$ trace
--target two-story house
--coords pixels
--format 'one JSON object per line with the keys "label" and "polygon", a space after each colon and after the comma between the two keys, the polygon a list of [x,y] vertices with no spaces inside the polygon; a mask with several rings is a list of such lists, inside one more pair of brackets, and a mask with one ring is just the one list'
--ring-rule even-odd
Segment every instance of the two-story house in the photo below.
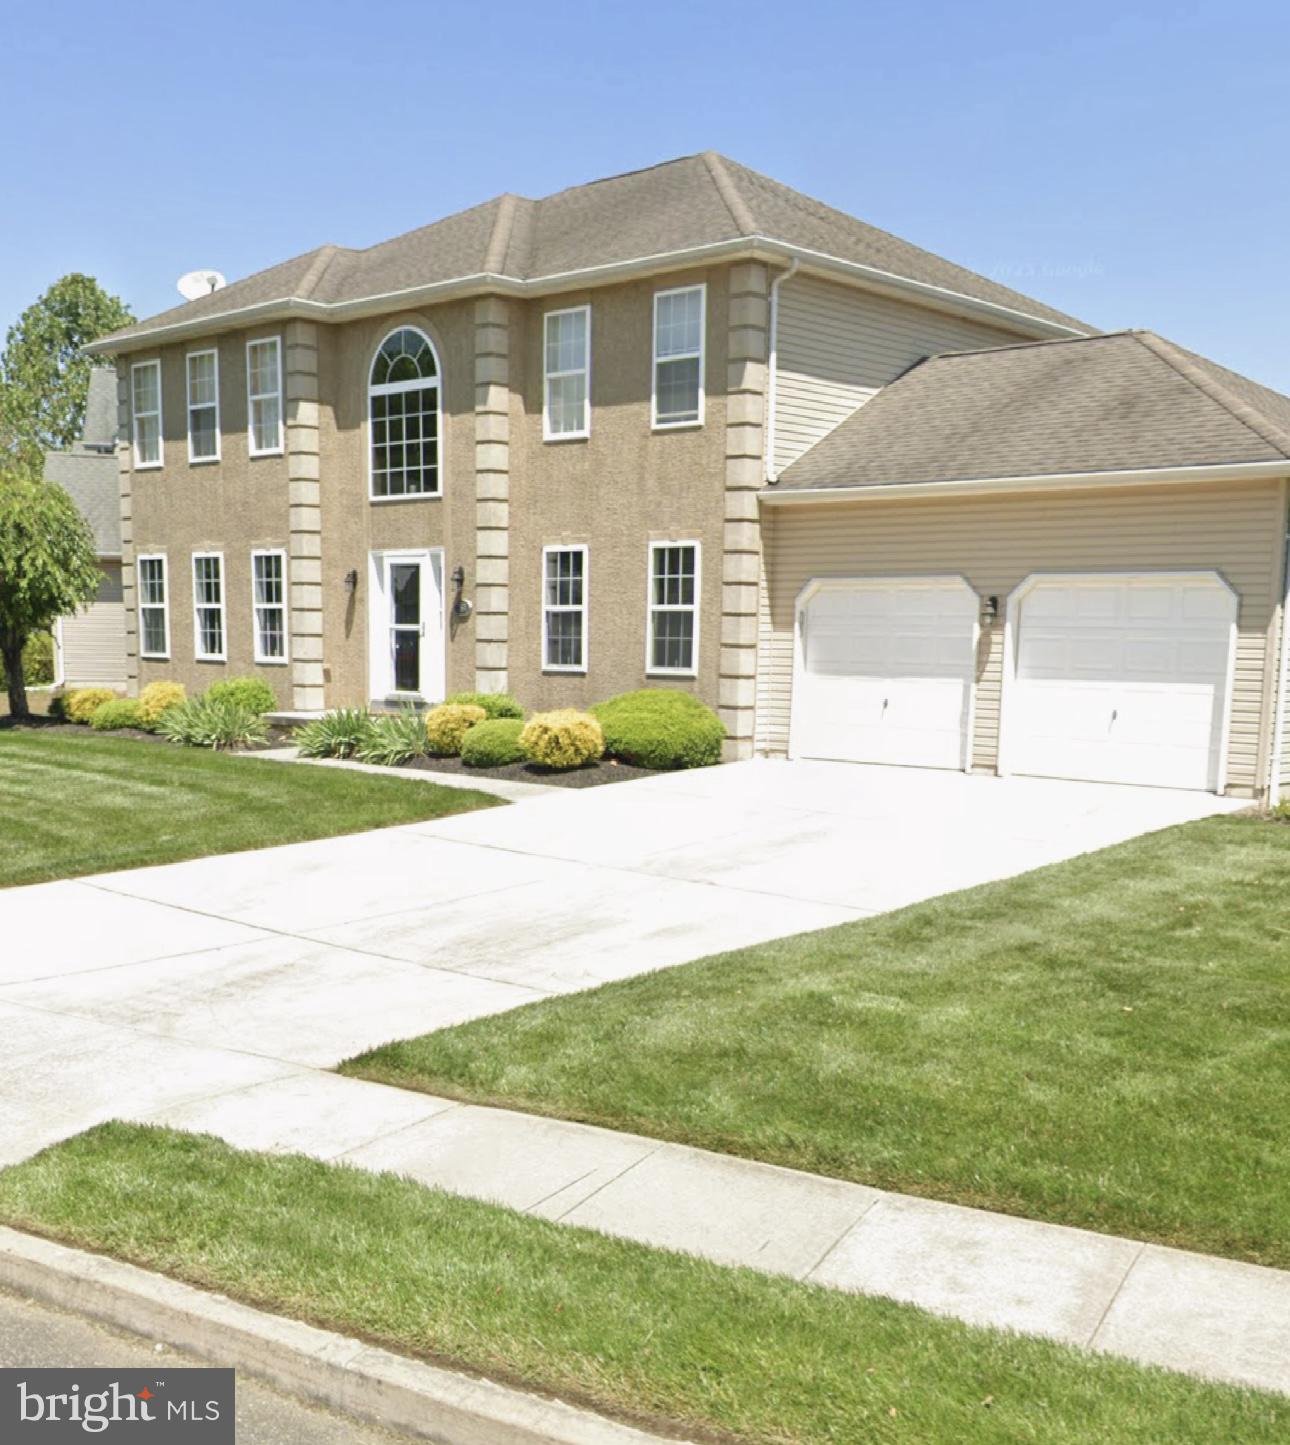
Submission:
{"label": "two-story house", "polygon": [[1283,627],[1290,401],[1142,332],[1109,335],[708,152],[533,200],[508,195],[363,251],[325,246],[106,338],[90,349],[118,358],[124,572],[132,685],[167,675],[196,688],[228,672],[259,672],[288,711],[432,701],[461,689],[513,690],[528,707],[581,705],[642,684],[687,687],[721,711],[734,757],[768,753],[1150,782],[1264,794],[1290,770]]}

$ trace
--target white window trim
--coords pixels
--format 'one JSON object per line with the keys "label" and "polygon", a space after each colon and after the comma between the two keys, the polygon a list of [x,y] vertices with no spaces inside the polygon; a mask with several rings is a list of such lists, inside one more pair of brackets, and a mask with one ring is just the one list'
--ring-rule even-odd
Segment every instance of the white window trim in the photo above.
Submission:
{"label": "white window trim", "polygon": [[[202,465],[217,463],[221,460],[221,415],[219,385],[219,357],[217,348],[206,348],[185,354],[185,373],[188,461],[190,465]],[[213,455],[206,457],[194,457],[192,415],[194,410],[207,409],[205,405],[195,407],[191,398],[192,389],[190,368],[193,359],[210,355],[214,360],[214,372],[215,450]]]}
{"label": "white window trim", "polygon": [[[585,305],[544,312],[542,336],[543,359],[543,440],[549,442],[563,442],[589,439],[591,431],[591,305]],[[547,369],[548,325],[552,319],[581,313],[585,319],[584,367],[552,372]],[[552,380],[579,375],[584,377],[583,426],[573,431],[553,432],[550,426],[550,384]]]}
{"label": "white window trim", "polygon": [[[160,358],[131,364],[131,422],[132,456],[135,471],[159,469],[164,465],[164,430],[161,365]],[[155,414],[157,418],[158,444],[158,457],[156,461],[146,462],[140,460],[138,444],[138,420],[140,416],[151,416]],[[157,412],[139,412],[137,404],[137,373],[147,369],[155,369],[157,377]]]}
{"label": "white window trim", "polygon": [[[248,339],[246,346],[247,433],[248,443],[248,455],[252,458],[284,455],[284,381],[281,336],[274,335]],[[252,393],[251,348],[272,343],[276,353],[278,386],[276,392]],[[276,446],[257,450],[254,440],[254,402],[269,399],[276,396],[278,404],[278,440]]]}
{"label": "white window trim", "polygon": [[[701,587],[702,577],[701,564],[702,552],[701,543],[694,539],[680,539],[650,541],[648,554],[646,612],[645,669],[646,676],[663,676],[694,677],[698,675],[701,629]],[[676,547],[692,547],[694,551],[694,601],[690,608],[694,618],[692,662],[690,668],[667,668],[653,666],[655,605],[653,599],[655,556],[658,551]],[[659,610],[687,610],[679,606],[663,608]]]}
{"label": "white window trim", "polygon": [[[589,661],[589,547],[585,544],[553,545],[544,546],[542,555],[541,594],[542,668],[543,673],[562,673],[587,674]],[[547,559],[551,554],[577,552],[582,554],[582,601],[579,609],[566,605],[553,606],[547,602]],[[557,664],[549,661],[549,640],[547,628],[547,617],[550,610],[564,612],[581,611],[582,662],[578,664]]]}
{"label": "white window trim", "polygon": [[[167,554],[155,552],[151,553],[141,553],[136,556],[135,583],[136,595],[139,612],[139,634],[140,658],[146,660],[169,660],[171,652],[169,579]],[[144,652],[143,600],[140,573],[140,563],[155,561],[161,562],[162,592],[163,601],[160,605],[163,615],[164,641],[164,652]],[[158,604],[146,604],[152,608]]]}
{"label": "white window trim", "polygon": [[[253,639],[253,654],[256,664],[268,666],[286,666],[290,660],[289,599],[288,561],[285,549],[277,548],[252,549],[251,584],[251,608]],[[259,619],[260,604],[256,594],[256,560],[262,557],[275,557],[281,560],[282,601],[279,605],[282,614],[283,652],[282,656],[269,656],[262,653]]]}
{"label": "white window trim", "polygon": [[[690,285],[665,289],[654,293],[653,312],[651,376],[651,429],[658,431],[699,428],[704,425],[706,397],[705,377],[706,359],[706,283],[695,283]],[[660,299],[697,290],[700,294],[700,323],[699,346],[697,352],[678,353],[665,358],[658,357],[658,316]],[[673,361],[685,359],[698,355],[698,416],[693,419],[669,421],[659,419],[657,404],[657,376],[660,361]]]}
{"label": "white window trim", "polygon": [[[396,326],[383,335],[370,356],[367,371],[365,430],[369,502],[373,504],[404,503],[441,499],[444,493],[444,442],[443,369],[439,351],[432,338],[418,326]],[[386,496],[375,495],[374,485],[372,423],[372,396],[379,394],[391,394],[422,389],[432,384],[436,392],[436,485],[434,490]],[[372,384],[371,377],[374,362],[381,348],[392,335],[401,330],[410,330],[424,338],[435,360],[436,376],[431,382],[422,377],[412,382]]]}
{"label": "white window trim", "polygon": [[[228,637],[227,620],[227,577],[223,553],[214,551],[192,552],[191,584],[192,588],[194,639],[194,659],[200,662],[227,662]],[[199,604],[197,581],[197,561],[211,558],[217,559],[219,563],[221,635],[223,643],[223,651],[219,653],[204,653],[201,649],[201,633],[199,607],[207,604]]]}

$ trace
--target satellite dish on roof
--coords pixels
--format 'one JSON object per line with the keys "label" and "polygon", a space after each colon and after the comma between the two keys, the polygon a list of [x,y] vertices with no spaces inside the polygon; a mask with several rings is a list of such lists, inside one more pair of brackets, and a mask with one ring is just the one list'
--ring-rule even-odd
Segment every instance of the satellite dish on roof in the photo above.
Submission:
{"label": "satellite dish on roof", "polygon": [[176,283],[180,293],[186,300],[194,300],[221,289],[227,284],[224,276],[218,271],[207,269],[198,269],[181,276]]}

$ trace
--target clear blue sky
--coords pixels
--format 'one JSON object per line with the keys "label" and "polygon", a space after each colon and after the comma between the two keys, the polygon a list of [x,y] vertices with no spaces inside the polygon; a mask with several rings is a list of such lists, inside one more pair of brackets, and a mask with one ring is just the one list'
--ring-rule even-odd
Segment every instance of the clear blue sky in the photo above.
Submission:
{"label": "clear blue sky", "polygon": [[8,7],[0,28],[0,93],[6,134],[0,155],[0,328],[64,271],[90,271],[144,316],[175,304],[178,274],[211,265],[234,279],[327,241],[362,247],[510,189],[529,196],[710,147],[882,227],[1106,328],[1140,324],[1290,392],[1290,199],[1287,80],[1290,10],[1284,3],[1005,3],[659,0],[646,4],[434,0],[316,1],[46,3]]}

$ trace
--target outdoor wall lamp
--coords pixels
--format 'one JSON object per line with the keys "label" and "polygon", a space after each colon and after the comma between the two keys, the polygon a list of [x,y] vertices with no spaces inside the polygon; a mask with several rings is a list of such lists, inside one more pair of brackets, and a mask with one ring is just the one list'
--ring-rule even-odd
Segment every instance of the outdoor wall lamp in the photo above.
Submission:
{"label": "outdoor wall lamp", "polygon": [[997,595],[988,595],[982,601],[982,622],[987,625],[994,623],[997,619],[999,614],[999,599]]}
{"label": "outdoor wall lamp", "polygon": [[356,593],[358,582],[358,574],[356,569],[351,569],[345,574],[344,581],[344,586],[347,593],[352,594]]}
{"label": "outdoor wall lamp", "polygon": [[452,606],[452,611],[455,618],[463,621],[471,616],[473,609],[472,603],[463,596],[465,579],[464,567],[459,563],[454,569],[451,575],[451,579],[455,594]]}

